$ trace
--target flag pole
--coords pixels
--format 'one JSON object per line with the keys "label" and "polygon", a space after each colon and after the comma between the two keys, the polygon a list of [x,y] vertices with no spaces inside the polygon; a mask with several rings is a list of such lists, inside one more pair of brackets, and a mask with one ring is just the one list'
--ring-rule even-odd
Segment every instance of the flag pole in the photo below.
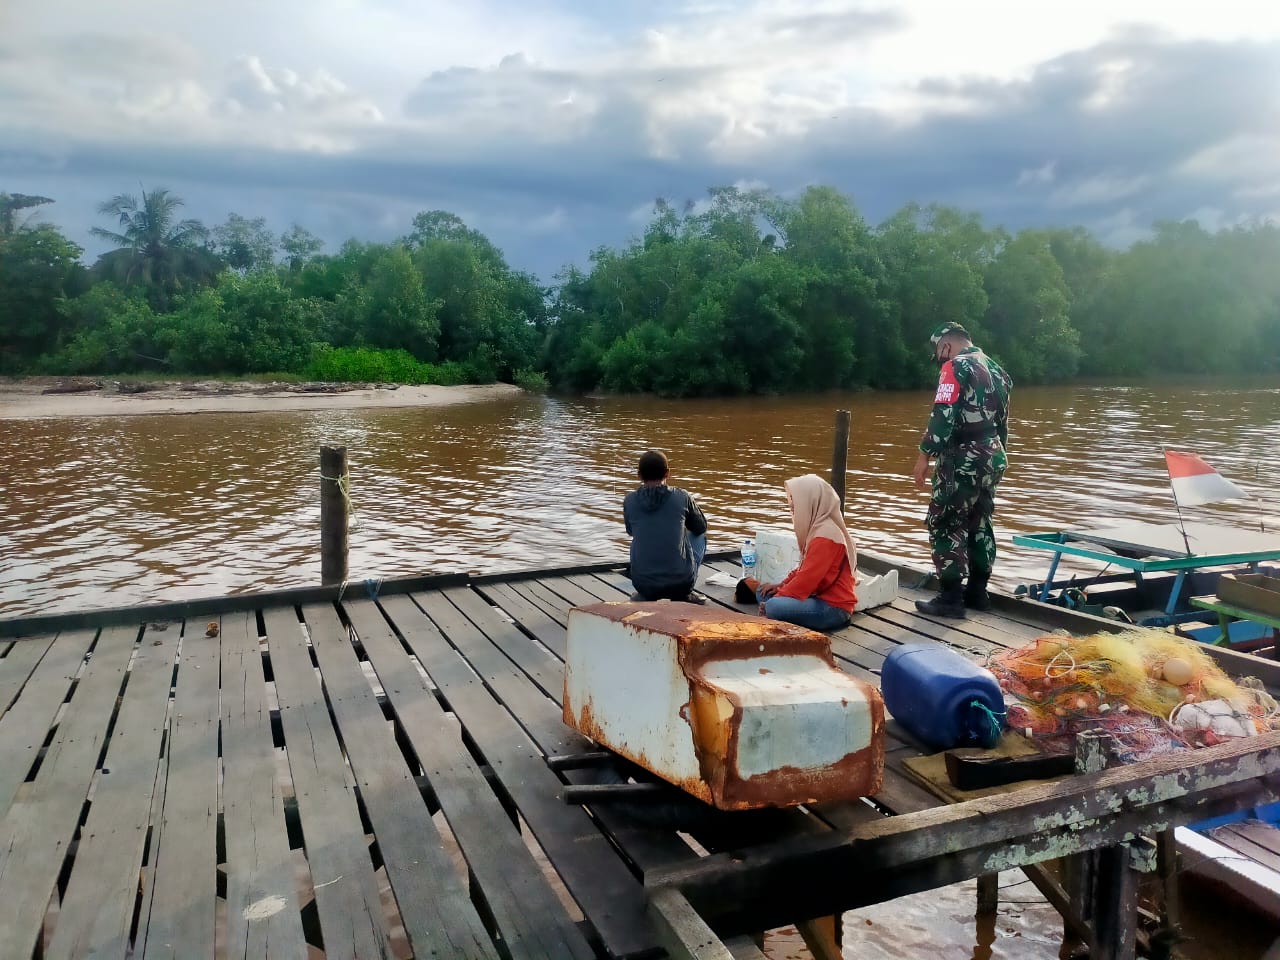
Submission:
{"label": "flag pole", "polygon": [[1184,544],[1188,556],[1192,556],[1192,551],[1189,545],[1189,540],[1185,528],[1185,524],[1177,494],[1176,489],[1173,483],[1173,477],[1170,469],[1166,448],[1166,468],[1170,481],[1170,487],[1179,520],[1179,528],[1184,540]]}

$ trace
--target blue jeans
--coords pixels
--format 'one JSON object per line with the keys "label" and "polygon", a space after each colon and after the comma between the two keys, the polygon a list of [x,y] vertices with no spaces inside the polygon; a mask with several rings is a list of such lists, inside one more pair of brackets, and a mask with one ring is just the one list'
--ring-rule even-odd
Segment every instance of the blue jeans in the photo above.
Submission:
{"label": "blue jeans", "polygon": [[694,559],[695,573],[695,586],[707,548],[707,538],[705,533],[698,535],[689,534],[687,540],[689,547]]}
{"label": "blue jeans", "polygon": [[828,632],[844,628],[850,624],[851,614],[847,611],[814,597],[802,600],[774,595],[763,602],[765,616],[772,619],[788,622],[817,631]]}

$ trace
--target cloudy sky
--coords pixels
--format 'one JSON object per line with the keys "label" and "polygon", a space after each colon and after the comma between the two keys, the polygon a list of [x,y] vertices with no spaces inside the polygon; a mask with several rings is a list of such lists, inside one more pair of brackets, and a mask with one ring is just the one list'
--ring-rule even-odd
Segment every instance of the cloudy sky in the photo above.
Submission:
{"label": "cloudy sky", "polygon": [[121,192],[166,185],[188,201],[188,213],[215,224],[230,212],[265,217],[278,231],[297,220],[335,245],[347,236],[386,240],[404,233],[417,210],[448,208],[494,238],[515,265],[549,277],[565,262],[582,262],[595,245],[622,243],[641,228],[655,197],[697,199],[714,184],[764,185],[789,195],[812,183],[836,184],[875,223],[909,200],[958,204],[1011,228],[1052,223],[1087,225],[1112,244],[1131,243],[1156,219],[1194,217],[1211,227],[1280,214],[1280,4],[1243,0],[888,0],[866,3],[837,0],[467,0],[111,0],[0,0],[0,191],[44,194],[58,201],[44,214],[97,254],[88,234],[99,201]]}

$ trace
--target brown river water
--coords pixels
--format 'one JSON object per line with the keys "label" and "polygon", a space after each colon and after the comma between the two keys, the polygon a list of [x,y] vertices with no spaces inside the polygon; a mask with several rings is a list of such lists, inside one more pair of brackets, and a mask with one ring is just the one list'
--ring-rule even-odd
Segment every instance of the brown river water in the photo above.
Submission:
{"label": "brown river water", "polygon": [[[619,510],[640,450],[657,445],[671,457],[674,482],[696,493],[709,519],[711,548],[733,548],[759,525],[786,523],[782,481],[797,474],[830,470],[834,410],[851,410],[847,518],[860,547],[928,565],[922,522],[927,500],[908,475],[931,397],[923,392],[685,401],[644,398],[564,399],[527,396],[436,408],[143,416],[0,421],[0,618],[318,583],[318,448],[323,442],[348,445],[355,515],[350,562],[352,581],[460,570],[496,571],[623,558],[627,547]],[[1037,388],[1015,390],[1009,468],[998,499],[999,581],[1008,587],[1043,574],[1046,556],[1011,545],[1010,535],[1125,518],[1167,523],[1175,518],[1161,451],[1166,446],[1195,452],[1267,503],[1234,502],[1187,511],[1188,518],[1256,526],[1261,514],[1280,522],[1280,379],[1267,382]],[[862,958],[1051,958],[1057,956],[1061,925],[1033,887],[1009,876],[996,924],[974,924],[972,885],[962,885],[847,915],[845,955]],[[1202,893],[1191,889],[1188,958],[1262,958],[1280,929],[1243,913],[1222,924],[1212,908],[1196,911]],[[774,934],[768,946],[772,958],[804,956],[798,938]]]}

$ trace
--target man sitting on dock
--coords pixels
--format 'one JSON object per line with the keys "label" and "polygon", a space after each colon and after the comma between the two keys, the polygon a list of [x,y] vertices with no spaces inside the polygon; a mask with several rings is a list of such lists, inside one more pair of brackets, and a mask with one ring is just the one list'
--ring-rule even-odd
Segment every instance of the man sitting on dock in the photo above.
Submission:
{"label": "man sitting on dock", "polygon": [[666,456],[658,450],[648,450],[639,457],[638,476],[643,484],[625,497],[623,508],[626,531],[632,538],[630,550],[630,577],[636,592],[632,599],[645,600],[666,599],[701,603],[705,600],[693,592],[699,568],[706,550],[706,519],[688,491],[668,485],[669,467]]}
{"label": "man sitting on dock", "polygon": [[934,360],[941,369],[930,420],[922,438],[913,474],[917,487],[923,489],[931,457],[937,460],[926,524],[930,537],[933,560],[941,588],[937,598],[915,602],[918,609],[930,615],[963,618],[967,607],[980,610],[990,609],[987,586],[997,552],[992,522],[995,490],[1006,468],[1008,409],[1012,380],[1000,366],[973,344],[966,329],[958,323],[945,323],[930,337]]}

